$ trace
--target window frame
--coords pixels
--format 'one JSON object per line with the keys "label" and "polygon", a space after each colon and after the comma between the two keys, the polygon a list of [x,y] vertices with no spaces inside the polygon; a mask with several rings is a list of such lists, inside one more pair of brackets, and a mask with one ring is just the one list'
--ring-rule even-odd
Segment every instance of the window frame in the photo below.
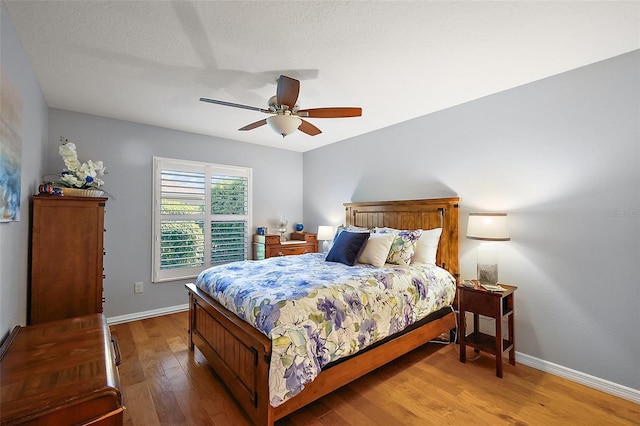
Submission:
{"label": "window frame", "polygon": [[[211,224],[215,221],[246,220],[245,247],[245,259],[249,259],[252,242],[252,182],[253,168],[245,167],[153,156],[153,165],[152,236],[152,267],[151,282],[156,283],[196,278],[200,272],[212,266],[211,261],[211,249],[212,245]],[[161,212],[162,198],[162,169],[178,171],[204,173],[205,177],[205,210],[204,214],[192,214],[184,215],[180,219],[191,220],[204,220],[204,265],[196,267],[191,266],[167,269],[161,269],[161,230],[162,216]],[[247,177],[247,206],[246,215],[220,215],[211,213],[211,177],[221,175]]]}

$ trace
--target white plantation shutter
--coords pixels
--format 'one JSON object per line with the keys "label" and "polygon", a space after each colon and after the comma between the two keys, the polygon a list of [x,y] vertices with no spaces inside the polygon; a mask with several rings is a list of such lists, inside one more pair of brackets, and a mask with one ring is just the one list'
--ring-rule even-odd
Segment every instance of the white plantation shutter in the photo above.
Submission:
{"label": "white plantation shutter", "polygon": [[205,172],[190,172],[178,170],[160,169],[161,189],[160,212],[160,270],[200,267],[204,266],[204,252],[205,242],[204,223],[205,203]]}
{"label": "white plantation shutter", "polygon": [[247,259],[249,246],[251,183],[251,169],[238,167],[154,157],[154,197],[153,282],[192,278],[208,267],[234,261]]}
{"label": "white plantation shutter", "polygon": [[247,259],[248,243],[248,228],[247,224],[248,210],[248,178],[243,176],[219,175],[211,174],[211,214],[213,218],[211,224],[211,265],[221,264],[239,260]]}
{"label": "white plantation shutter", "polygon": [[229,221],[225,222],[221,221],[214,221],[211,225],[212,244],[211,247],[211,265],[216,265],[246,259],[247,255],[248,242],[246,221]]}

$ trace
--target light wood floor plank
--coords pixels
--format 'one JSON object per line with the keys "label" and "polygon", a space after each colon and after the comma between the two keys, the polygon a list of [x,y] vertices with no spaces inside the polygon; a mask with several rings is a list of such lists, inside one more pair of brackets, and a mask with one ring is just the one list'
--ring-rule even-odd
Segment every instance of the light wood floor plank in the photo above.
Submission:
{"label": "light wood floor plank", "polygon": [[[495,378],[495,359],[485,354],[475,362],[459,363],[456,345],[427,344],[278,421],[277,426],[394,425],[442,425],[457,424],[492,425],[640,425],[640,406],[636,404],[525,366],[504,364],[504,379]],[[183,312],[164,316],[111,326],[112,334],[118,338],[123,360],[119,368],[126,407],[124,418],[126,425],[251,425],[200,352],[188,350],[188,313]],[[469,358],[476,356],[470,351]]]}
{"label": "light wood floor plank", "polygon": [[124,425],[142,426],[146,425],[151,426],[161,424],[156,411],[155,406],[146,382],[142,382],[128,385],[124,385],[123,394],[126,408],[124,412]]}

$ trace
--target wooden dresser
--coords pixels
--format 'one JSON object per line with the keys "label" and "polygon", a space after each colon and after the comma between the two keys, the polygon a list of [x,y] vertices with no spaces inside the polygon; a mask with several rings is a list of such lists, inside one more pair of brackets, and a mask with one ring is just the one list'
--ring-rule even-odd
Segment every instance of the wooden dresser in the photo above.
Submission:
{"label": "wooden dresser", "polygon": [[308,253],[315,253],[318,249],[317,235],[313,233],[297,232],[292,232],[289,240],[284,242],[280,241],[280,235],[266,235],[265,242],[265,258],[289,255],[298,255]]}
{"label": "wooden dresser", "polygon": [[87,316],[24,327],[16,327],[0,348],[0,423],[4,425],[25,424],[48,425],[77,425],[82,424],[103,425],[122,425],[124,407],[117,365],[121,361],[116,341],[112,340],[106,320],[101,313]]}
{"label": "wooden dresser", "polygon": [[33,219],[32,228],[30,296],[28,324],[38,324],[50,321],[102,312],[103,292],[103,257],[104,211],[107,198],[90,198],[61,196],[39,195],[33,197]]}

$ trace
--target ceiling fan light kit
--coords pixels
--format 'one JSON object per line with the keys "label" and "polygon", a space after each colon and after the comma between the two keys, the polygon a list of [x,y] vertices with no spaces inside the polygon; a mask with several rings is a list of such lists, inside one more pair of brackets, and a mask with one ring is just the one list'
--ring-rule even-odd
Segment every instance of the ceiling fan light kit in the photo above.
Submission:
{"label": "ceiling fan light kit", "polygon": [[284,115],[275,115],[270,117],[266,119],[267,123],[270,127],[284,138],[285,136],[289,135],[298,129],[302,122],[302,120],[296,116],[286,114]]}
{"label": "ceiling fan light kit", "polygon": [[273,115],[271,117],[249,124],[239,129],[241,131],[251,130],[266,124],[279,134],[284,137],[298,130],[312,137],[322,132],[315,126],[299,117],[322,118],[335,118],[358,117],[362,115],[362,109],[358,107],[341,107],[319,108],[300,110],[297,101],[299,93],[300,82],[295,79],[281,75],[277,81],[276,95],[271,97],[268,102],[269,110],[261,108],[206,98],[200,98],[200,101],[232,107],[257,111]]}

